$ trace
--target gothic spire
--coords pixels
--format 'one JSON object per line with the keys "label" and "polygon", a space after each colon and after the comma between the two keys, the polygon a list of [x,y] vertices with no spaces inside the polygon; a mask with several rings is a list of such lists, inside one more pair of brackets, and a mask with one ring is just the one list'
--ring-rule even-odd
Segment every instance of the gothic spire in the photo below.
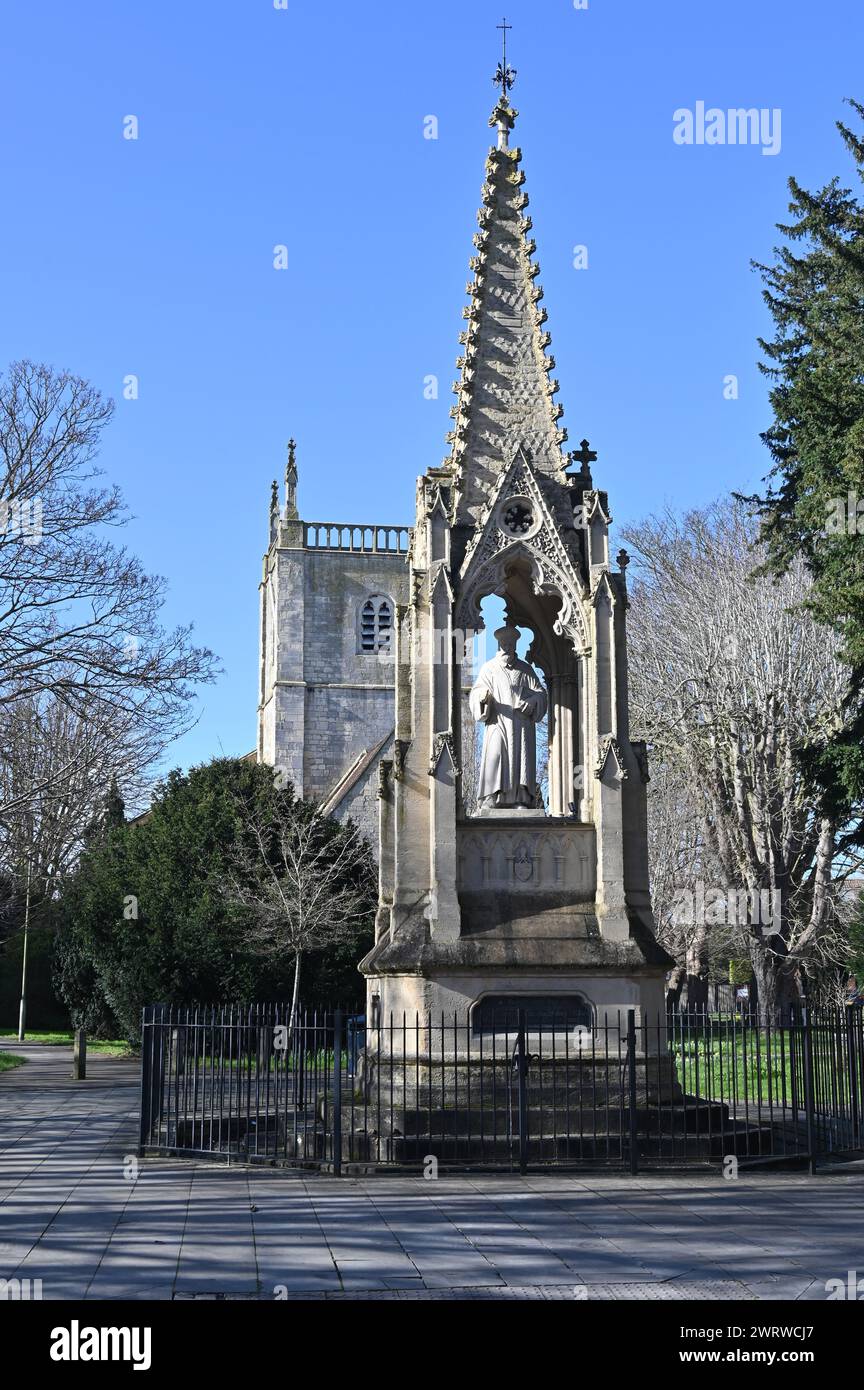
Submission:
{"label": "gothic spire", "polygon": [[524,211],[527,204],[519,147],[509,148],[509,135],[518,114],[508,100],[516,72],[506,64],[506,53],[494,80],[502,90],[488,123],[499,131],[497,146],[489,151],[478,219],[481,231],[473,237],[477,253],[469,262],[475,278],[465,288],[471,302],[462,310],[468,326],[460,336],[465,352],[456,362],[461,376],[452,386],[458,402],[449,412],[455,423],[448,439],[453,451],[444,464],[457,474],[457,521],[476,521],[494,484],[520,444],[536,469],[563,479],[562,445],[567,433],[555,423],[564,410],[552,401],[559,384],[550,378],[555,359],[544,355],[551,336],[542,329],[547,313],[538,306],[543,290],[536,282],[540,267],[532,258],[536,243],[528,236],[532,223]]}

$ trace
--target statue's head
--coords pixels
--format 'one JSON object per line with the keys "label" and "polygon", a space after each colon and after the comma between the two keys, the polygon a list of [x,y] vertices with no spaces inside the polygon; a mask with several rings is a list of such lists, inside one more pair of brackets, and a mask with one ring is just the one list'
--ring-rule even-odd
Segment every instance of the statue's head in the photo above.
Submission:
{"label": "statue's head", "polygon": [[517,644],[521,634],[517,628],[509,625],[507,625],[495,631],[494,636],[499,645],[499,650],[504,654],[511,659],[515,657]]}

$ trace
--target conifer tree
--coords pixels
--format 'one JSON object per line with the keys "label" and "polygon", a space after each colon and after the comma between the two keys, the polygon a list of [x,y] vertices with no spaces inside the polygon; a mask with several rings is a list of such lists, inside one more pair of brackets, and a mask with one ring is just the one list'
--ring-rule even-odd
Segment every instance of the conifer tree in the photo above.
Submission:
{"label": "conifer tree", "polygon": [[[845,831],[845,843],[861,843],[864,832],[857,805],[864,797],[864,431],[864,205],[860,192],[846,187],[836,177],[816,193],[807,192],[794,178],[789,179],[791,221],[777,225],[785,240],[775,251],[772,265],[756,264],[764,283],[763,296],[774,321],[774,338],[759,340],[766,359],[759,366],[771,381],[772,423],[762,436],[774,460],[764,495],[756,498],[768,557],[761,572],[785,573],[800,554],[813,580],[808,605],[816,619],[839,635],[849,672],[849,689],[833,730],[801,751],[822,794],[824,811]],[[864,183],[864,138],[839,120],[836,124],[860,180]],[[864,105],[850,100],[854,113],[864,121]]]}

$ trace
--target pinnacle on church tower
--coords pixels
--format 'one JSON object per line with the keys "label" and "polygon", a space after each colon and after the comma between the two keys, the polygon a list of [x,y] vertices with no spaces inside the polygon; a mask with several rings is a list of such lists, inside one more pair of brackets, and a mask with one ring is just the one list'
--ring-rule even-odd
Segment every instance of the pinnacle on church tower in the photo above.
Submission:
{"label": "pinnacle on church tower", "polygon": [[271,543],[275,538],[278,530],[279,518],[279,492],[277,480],[273,480],[271,484],[271,489],[269,515],[269,529]]}
{"label": "pinnacle on church tower", "polygon": [[458,402],[450,412],[455,424],[447,439],[453,449],[443,465],[457,474],[456,521],[476,522],[496,477],[520,444],[538,470],[561,480],[565,468],[561,450],[567,432],[556,424],[564,409],[553,401],[559,385],[551,376],[555,359],[545,353],[551,337],[543,328],[547,312],[538,306],[544,292],[537,281],[540,267],[532,258],[537,244],[527,236],[533,223],[524,211],[528,203],[519,147],[509,147],[509,135],[518,114],[507,97],[516,75],[506,62],[506,51],[494,80],[502,90],[488,123],[498,130],[498,146],[489,150],[478,220],[481,229],[473,238],[477,253],[469,262],[475,278],[465,287],[471,302],[462,310],[468,326],[459,337],[465,351],[456,362],[461,376],[452,386]]}
{"label": "pinnacle on church tower", "polygon": [[288,442],[287,449],[287,458],[285,474],[285,520],[296,520],[299,515],[297,508],[297,491],[298,473],[295,456],[296,443],[292,437]]}

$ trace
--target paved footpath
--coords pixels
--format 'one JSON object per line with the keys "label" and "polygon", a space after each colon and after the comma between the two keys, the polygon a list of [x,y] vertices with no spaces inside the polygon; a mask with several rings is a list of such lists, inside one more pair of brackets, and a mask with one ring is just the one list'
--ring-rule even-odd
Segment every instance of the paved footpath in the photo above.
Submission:
{"label": "paved footpath", "polygon": [[864,1172],[748,1175],[732,1181],[705,1174],[652,1176],[569,1175],[338,1179],[289,1171],[159,1159],[135,1161],[138,1083],[136,1062],[89,1055],[87,1082],[71,1081],[71,1050],[0,1042],[28,1059],[27,1065],[0,1075],[0,1278],[41,1279],[43,1298],[456,1299],[826,1299],[826,1281],[864,1268]]}

